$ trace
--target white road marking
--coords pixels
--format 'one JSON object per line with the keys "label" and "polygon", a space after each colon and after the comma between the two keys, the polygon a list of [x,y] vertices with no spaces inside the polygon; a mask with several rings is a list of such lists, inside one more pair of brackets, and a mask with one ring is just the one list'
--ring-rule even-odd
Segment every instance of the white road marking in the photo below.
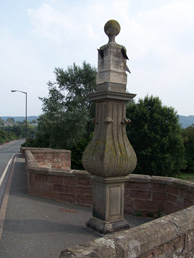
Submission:
{"label": "white road marking", "polygon": [[1,186],[1,185],[3,181],[8,169],[11,162],[15,154],[15,152],[10,159],[2,175],[0,179],[0,188]]}
{"label": "white road marking", "polygon": [[[9,194],[11,186],[12,179],[14,171],[16,158],[18,156],[15,156],[13,163],[13,165],[11,169],[7,185],[5,190],[5,194],[4,195],[3,200],[0,211],[0,239],[1,241],[5,219],[7,207],[9,196]],[[14,153],[8,164],[10,163],[12,159],[15,154]],[[8,167],[9,166],[5,167],[8,168]]]}

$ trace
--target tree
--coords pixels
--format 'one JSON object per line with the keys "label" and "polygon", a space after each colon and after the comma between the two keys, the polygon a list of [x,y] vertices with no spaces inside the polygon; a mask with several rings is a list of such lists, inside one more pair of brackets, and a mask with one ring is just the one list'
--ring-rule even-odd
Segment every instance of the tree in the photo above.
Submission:
{"label": "tree", "polygon": [[16,123],[15,122],[14,118],[7,118],[6,122],[12,124]]}
{"label": "tree", "polygon": [[32,120],[30,123],[30,124],[35,125],[39,122],[36,120]]}
{"label": "tree", "polygon": [[[38,127],[36,137],[34,141],[30,143],[32,146],[59,148],[74,150],[76,151],[72,153],[72,160],[81,160],[81,156],[86,144],[87,144],[94,127],[92,121],[94,117],[94,104],[88,101],[87,95],[95,91],[96,81],[96,69],[85,62],[83,62],[82,68],[74,64],[65,71],[59,68],[55,68],[56,82],[48,82],[49,94],[47,98],[41,98],[43,114],[38,118]],[[81,168],[80,162],[76,163],[72,162],[73,168]]]}
{"label": "tree", "polygon": [[3,130],[0,130],[0,144],[2,144],[2,143],[10,141],[16,139],[16,135],[13,133],[15,132]]}
{"label": "tree", "polygon": [[184,171],[187,172],[194,172],[194,124],[192,124],[192,126],[187,127],[189,128],[182,129],[182,133],[184,141],[185,153],[185,166]]}
{"label": "tree", "polygon": [[13,132],[16,136],[18,138],[22,138],[22,132],[20,124],[16,125],[13,125],[13,127],[8,127],[8,130]]}
{"label": "tree", "polygon": [[1,130],[0,131],[0,144],[1,144],[7,141],[7,135],[5,131]]}
{"label": "tree", "polygon": [[173,108],[169,107],[163,106],[159,98],[151,96],[151,97],[146,96],[143,101],[141,98],[136,105],[135,103],[127,105],[127,116],[131,119],[131,123],[126,130],[130,141],[137,155],[138,162],[134,173],[165,176],[172,176],[178,173],[183,166],[184,159],[183,158],[184,147],[180,129],[178,117]]}
{"label": "tree", "polygon": [[92,67],[90,66],[92,65],[85,63],[87,62],[83,62],[82,68],[78,66],[74,63],[72,67],[68,67],[66,71],[62,69],[58,68],[55,69],[56,79],[59,89],[67,91],[67,94],[65,98],[65,104],[66,108],[68,108],[73,109],[74,107],[83,108],[83,107],[90,108],[92,104],[90,101],[88,101],[87,95],[95,91],[96,85],[96,69]]}
{"label": "tree", "polygon": [[0,116],[0,126],[3,126],[4,125],[4,121]]}

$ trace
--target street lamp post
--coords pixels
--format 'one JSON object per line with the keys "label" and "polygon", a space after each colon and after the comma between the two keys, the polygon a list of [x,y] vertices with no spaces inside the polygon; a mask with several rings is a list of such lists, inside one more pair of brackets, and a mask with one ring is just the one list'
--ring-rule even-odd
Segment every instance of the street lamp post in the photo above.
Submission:
{"label": "street lamp post", "polygon": [[11,92],[18,92],[22,93],[26,95],[26,102],[25,109],[26,123],[26,145],[27,143],[27,92],[22,91],[18,90],[11,90]]}

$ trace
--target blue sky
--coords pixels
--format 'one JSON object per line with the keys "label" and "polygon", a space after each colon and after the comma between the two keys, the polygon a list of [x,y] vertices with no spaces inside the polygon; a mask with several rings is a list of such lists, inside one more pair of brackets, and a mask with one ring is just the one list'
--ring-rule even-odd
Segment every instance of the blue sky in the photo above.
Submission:
{"label": "blue sky", "polygon": [[171,106],[181,115],[194,115],[194,35],[194,0],[188,0],[59,0],[5,0],[0,0],[0,87],[1,91],[0,98],[0,116],[25,116],[25,95],[20,93],[11,93],[12,89],[28,91],[28,115],[41,115],[41,102],[38,97],[48,97],[48,91],[47,82],[56,80],[53,72],[55,67],[66,68],[74,63],[81,65],[85,61],[96,67],[97,63],[97,48],[107,43],[107,37],[104,33],[104,24],[111,19],[115,19],[121,24],[121,33],[116,37],[116,42],[125,46],[129,57],[128,66],[132,73],[128,77],[127,88],[129,92],[137,94],[136,99],[143,98],[147,95],[159,96],[164,105]]}

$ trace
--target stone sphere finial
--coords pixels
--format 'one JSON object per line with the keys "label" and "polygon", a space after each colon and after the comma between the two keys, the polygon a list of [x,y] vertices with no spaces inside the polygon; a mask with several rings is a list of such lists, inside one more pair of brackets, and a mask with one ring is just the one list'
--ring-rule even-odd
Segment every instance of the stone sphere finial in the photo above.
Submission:
{"label": "stone sphere finial", "polygon": [[115,42],[115,38],[119,33],[121,28],[119,23],[115,20],[110,20],[105,24],[104,29],[104,30],[106,34],[109,38],[109,43],[111,42]]}

